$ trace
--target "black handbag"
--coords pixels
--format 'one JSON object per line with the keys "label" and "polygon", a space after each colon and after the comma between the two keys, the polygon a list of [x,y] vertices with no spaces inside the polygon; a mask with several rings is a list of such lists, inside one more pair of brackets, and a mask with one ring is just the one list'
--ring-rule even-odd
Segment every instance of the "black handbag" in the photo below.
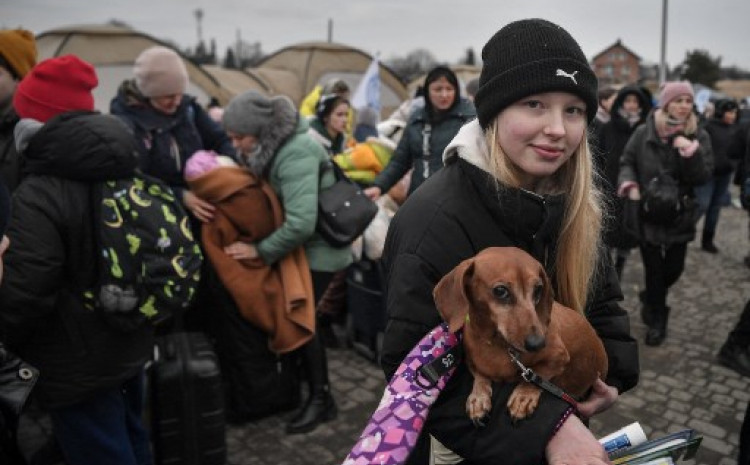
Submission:
{"label": "black handbag", "polygon": [[622,204],[619,240],[618,247],[628,249],[637,247],[640,243],[642,239],[641,223],[640,218],[640,201],[627,198],[623,198]]}
{"label": "black handbag", "polygon": [[649,181],[643,194],[642,207],[644,220],[649,223],[669,226],[675,222],[682,212],[683,207],[681,199],[680,189],[677,181],[669,171],[662,171]]}
{"label": "black handbag", "polygon": [[378,209],[376,204],[366,196],[360,187],[346,176],[338,165],[331,160],[321,166],[320,175],[321,179],[325,172],[332,168],[337,181],[329,187],[319,191],[318,200],[318,214],[316,230],[329,244],[335,247],[342,247],[350,245],[353,241],[363,233],[377,213]]}
{"label": "black handbag", "polygon": [[17,445],[17,429],[19,416],[39,376],[38,370],[21,359],[13,353],[5,349],[4,345],[0,342],[0,462],[8,461],[12,463],[22,464],[26,462]]}
{"label": "black handbag", "polygon": [[38,370],[21,359],[16,355],[6,349],[2,343],[0,343],[0,411],[3,415],[18,417],[39,376]]}

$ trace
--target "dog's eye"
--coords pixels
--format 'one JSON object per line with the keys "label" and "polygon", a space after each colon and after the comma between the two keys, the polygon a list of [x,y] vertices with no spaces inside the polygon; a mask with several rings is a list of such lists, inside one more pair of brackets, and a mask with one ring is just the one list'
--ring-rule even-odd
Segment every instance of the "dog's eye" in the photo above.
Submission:
{"label": "dog's eye", "polygon": [[535,285],[533,291],[533,301],[535,305],[539,303],[541,299],[543,292],[544,289],[542,283]]}
{"label": "dog's eye", "polygon": [[501,301],[505,301],[509,300],[510,296],[510,291],[506,285],[501,284],[497,284],[492,288],[492,292],[495,297]]}

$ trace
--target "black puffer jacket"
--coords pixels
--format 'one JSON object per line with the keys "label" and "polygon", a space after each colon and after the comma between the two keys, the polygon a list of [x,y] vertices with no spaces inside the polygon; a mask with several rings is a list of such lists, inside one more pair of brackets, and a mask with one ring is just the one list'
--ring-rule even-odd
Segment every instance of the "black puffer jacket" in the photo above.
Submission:
{"label": "black puffer jacket", "polygon": [[[694,137],[699,141],[699,147],[691,157],[687,158],[680,156],[678,151],[660,138],[656,130],[655,117],[656,110],[650,114],[645,124],[638,127],[629,140],[620,161],[620,171],[618,185],[628,182],[636,182],[643,197],[650,180],[663,170],[670,170],[678,182],[682,194],[694,199],[694,187],[708,181],[713,171],[713,153],[710,139],[706,131],[699,127]],[[686,203],[686,208],[674,224],[668,226],[643,222],[643,240],[648,243],[658,245],[667,245],[690,242],[694,239],[696,230],[695,224],[698,219],[698,208],[694,201],[690,200]]]}
{"label": "black puffer jacket", "polygon": [[14,110],[10,106],[4,110],[0,109],[0,179],[2,179],[10,191],[14,191],[21,179],[21,159],[15,147],[14,128],[19,119]]}
{"label": "black puffer jacket", "polygon": [[705,125],[705,131],[709,134],[711,142],[714,159],[714,169],[713,174],[717,176],[725,175],[731,173],[734,169],[734,165],[728,154],[728,149],[734,132],[738,125],[728,124],[719,119],[711,118]]}
{"label": "black puffer jacket", "polygon": [[[561,225],[565,200],[563,195],[543,197],[520,189],[497,190],[491,177],[487,172],[464,159],[466,152],[459,148],[458,155],[449,157],[444,168],[424,183],[399,210],[390,225],[383,257],[388,277],[386,301],[388,316],[381,363],[387,378],[391,377],[406,354],[430,330],[442,322],[431,295],[435,284],[462,261],[491,246],[515,246],[524,249],[544,264],[549,275],[554,281],[555,246]],[[503,463],[522,465],[543,463],[545,446],[567,406],[563,401],[544,393],[535,414],[521,425],[512,425],[505,406],[514,384],[493,385],[492,410],[486,428],[476,428],[466,414],[465,404],[472,387],[473,378],[464,365],[460,366],[431,409],[424,430],[472,464],[497,464],[501,456]],[[586,306],[586,315],[604,343],[609,359],[608,384],[614,385],[622,392],[637,384],[639,370],[637,345],[630,335],[628,314],[617,305],[622,295],[614,269],[607,262]],[[463,128],[457,137],[470,141],[477,139],[478,123],[473,122]],[[475,126],[475,133],[469,133],[470,126]]]}
{"label": "black puffer jacket", "polygon": [[185,95],[173,116],[162,114],[153,109],[140,93],[131,79],[122,83],[110,105],[110,113],[119,117],[129,126],[134,133],[140,155],[139,164],[141,171],[163,180],[172,187],[180,199],[182,190],[187,187],[183,175],[186,161],[196,150],[212,150],[234,158],[235,151],[230,141],[221,127],[213,121],[192,96]]}
{"label": "black puffer jacket", "polygon": [[97,264],[92,220],[91,183],[133,174],[137,159],[135,144],[125,125],[115,117],[89,113],[67,113],[52,119],[31,138],[25,153],[27,175],[15,191],[11,222],[7,233],[12,243],[5,257],[5,275],[0,290],[0,329],[9,346],[28,362],[40,369],[41,375],[35,390],[40,399],[49,407],[59,407],[79,402],[98,389],[114,386],[135,374],[144,364],[153,350],[153,330],[147,326],[133,333],[125,334],[110,330],[96,313],[84,308],[79,297],[82,289],[95,283]]}
{"label": "black puffer jacket", "polygon": [[[622,200],[617,196],[616,192],[620,166],[620,159],[630,137],[637,127],[644,123],[651,109],[651,103],[639,86],[626,86],[619,91],[611,109],[611,120],[599,126],[595,136],[595,151],[594,158],[596,167],[602,175],[604,183],[603,187],[610,210],[611,215],[605,225],[604,242],[611,247],[618,247],[623,245],[623,240],[621,224],[622,208]],[[641,116],[638,121],[630,122],[621,114],[624,101],[628,95],[633,95],[638,99],[641,110]]]}
{"label": "black puffer jacket", "polygon": [[443,151],[460,129],[462,125],[476,117],[476,111],[472,102],[460,97],[457,102],[439,122],[431,126],[431,132],[429,138],[428,176],[425,176],[423,143],[424,139],[424,130],[428,120],[427,112],[424,107],[416,109],[410,116],[400,141],[391,159],[384,169],[374,180],[373,185],[380,187],[382,192],[387,192],[413,167],[409,189],[409,195],[423,183],[426,178],[440,170],[443,166],[442,157]]}

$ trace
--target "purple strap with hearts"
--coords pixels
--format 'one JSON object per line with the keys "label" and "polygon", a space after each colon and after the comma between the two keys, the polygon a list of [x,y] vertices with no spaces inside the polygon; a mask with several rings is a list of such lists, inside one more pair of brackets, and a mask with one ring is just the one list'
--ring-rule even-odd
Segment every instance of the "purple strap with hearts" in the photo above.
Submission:
{"label": "purple strap with hearts", "polygon": [[439,377],[434,385],[426,387],[423,379],[418,379],[418,370],[460,343],[460,336],[450,332],[447,324],[443,323],[429,332],[407,355],[387,386],[380,403],[360,437],[342,465],[392,465],[403,464],[415,446],[429,410],[455,370],[455,366]]}

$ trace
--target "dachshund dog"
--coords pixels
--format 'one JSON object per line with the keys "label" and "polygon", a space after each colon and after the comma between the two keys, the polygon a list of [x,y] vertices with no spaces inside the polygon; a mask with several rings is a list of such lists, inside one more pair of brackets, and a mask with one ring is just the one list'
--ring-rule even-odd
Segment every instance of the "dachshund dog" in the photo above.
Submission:
{"label": "dachshund dog", "polygon": [[507,407],[513,420],[519,420],[531,414],[537,407],[542,390],[535,385],[522,381],[519,368],[511,359],[510,352],[515,352],[522,364],[544,379],[550,381],[572,396],[579,398],[588,391],[598,377],[606,378],[607,358],[602,342],[583,315],[554,301],[550,281],[542,265],[522,249],[512,247],[495,247],[485,249],[472,258],[465,260],[439,281],[433,293],[438,310],[453,332],[463,327],[463,341],[468,368],[474,377],[473,389],[467,400],[467,413],[475,424],[481,425],[491,407],[492,382],[519,382],[508,400]]}

